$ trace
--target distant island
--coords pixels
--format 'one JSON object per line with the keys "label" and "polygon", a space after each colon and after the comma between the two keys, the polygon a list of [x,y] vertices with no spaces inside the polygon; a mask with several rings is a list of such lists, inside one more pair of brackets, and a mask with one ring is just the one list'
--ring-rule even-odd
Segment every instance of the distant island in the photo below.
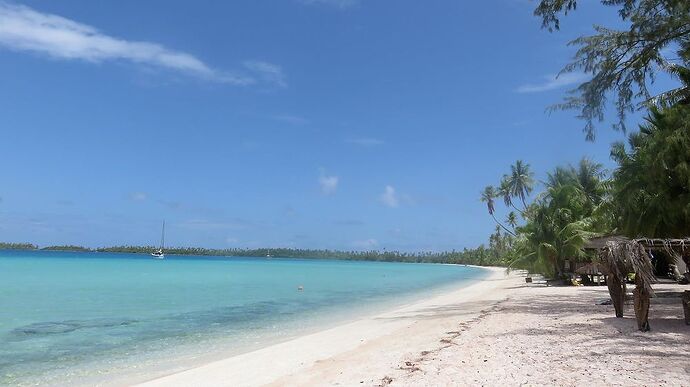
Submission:
{"label": "distant island", "polygon": [[[255,257],[271,256],[281,258],[314,259],[324,258],[329,259],[363,261],[402,262],[467,264],[483,266],[501,266],[501,252],[495,248],[487,248],[482,245],[477,248],[439,252],[409,252],[368,250],[370,251],[344,251],[325,249],[262,248],[252,249],[233,248],[225,249],[212,249],[196,247],[176,247],[166,248],[165,253],[171,255],[210,256]],[[33,250],[56,251],[92,252],[142,254],[147,254],[156,249],[152,246],[117,246],[92,248],[74,245],[59,245],[40,247],[31,243],[6,243],[0,242],[0,250]]]}
{"label": "distant island", "polygon": [[33,250],[40,249],[36,245],[29,243],[10,243],[0,242],[0,250]]}

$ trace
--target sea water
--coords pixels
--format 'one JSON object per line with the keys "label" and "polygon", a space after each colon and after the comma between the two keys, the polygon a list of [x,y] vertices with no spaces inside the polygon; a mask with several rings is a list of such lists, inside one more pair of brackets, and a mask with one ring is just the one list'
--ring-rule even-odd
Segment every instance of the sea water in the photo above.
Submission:
{"label": "sea water", "polygon": [[173,372],[217,358],[269,345],[327,325],[345,321],[349,318],[407,302],[448,286],[458,286],[482,279],[487,274],[483,269],[452,265],[363,262],[309,259],[167,256],[165,260],[156,260],[146,255],[122,254],[26,251],[0,251],[0,385],[59,384],[84,384],[108,382],[127,375],[128,380],[140,380]]}

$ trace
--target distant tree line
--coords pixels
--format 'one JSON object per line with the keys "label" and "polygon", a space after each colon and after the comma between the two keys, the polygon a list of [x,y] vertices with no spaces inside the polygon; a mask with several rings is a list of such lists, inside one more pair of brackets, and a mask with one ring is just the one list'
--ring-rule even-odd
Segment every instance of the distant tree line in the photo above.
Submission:
{"label": "distant tree line", "polygon": [[[362,261],[433,263],[466,264],[484,266],[495,266],[501,264],[505,251],[501,250],[507,248],[498,241],[492,239],[490,248],[482,245],[477,248],[439,252],[416,252],[382,251],[371,250],[367,251],[344,251],[325,249],[263,248],[253,249],[232,248],[226,249],[214,249],[195,247],[174,247],[166,248],[165,253],[172,255],[207,256],[250,257],[264,257],[268,255],[280,258],[311,259],[328,259]],[[49,246],[41,248],[29,243],[0,243],[0,249],[94,252],[115,253],[147,254],[156,249],[152,246],[120,246],[92,248],[72,245]]]}
{"label": "distant tree line", "polygon": [[35,245],[30,243],[12,243],[0,242],[0,249],[9,250],[7,249],[14,250],[35,250],[39,247]]}

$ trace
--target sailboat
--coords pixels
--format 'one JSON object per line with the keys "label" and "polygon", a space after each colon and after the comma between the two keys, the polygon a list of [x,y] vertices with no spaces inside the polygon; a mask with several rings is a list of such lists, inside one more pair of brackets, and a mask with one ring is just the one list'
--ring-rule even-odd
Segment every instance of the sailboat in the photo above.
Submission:
{"label": "sailboat", "polygon": [[151,253],[154,259],[164,259],[165,257],[164,250],[163,252],[164,247],[165,227],[165,221],[163,221],[162,231],[160,248],[157,250]]}

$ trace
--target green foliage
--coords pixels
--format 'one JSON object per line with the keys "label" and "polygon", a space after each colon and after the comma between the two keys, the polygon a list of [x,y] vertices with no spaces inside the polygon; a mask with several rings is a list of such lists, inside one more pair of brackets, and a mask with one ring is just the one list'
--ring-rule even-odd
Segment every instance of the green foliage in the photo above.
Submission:
{"label": "green foliage", "polygon": [[[461,251],[439,252],[421,252],[379,251],[372,250],[368,251],[343,251],[323,249],[264,248],[254,249],[242,249],[238,248],[224,249],[215,249],[180,247],[165,248],[166,254],[179,255],[214,256],[243,257],[265,257],[269,254],[275,257],[307,259],[321,258],[347,260],[385,261],[389,262],[444,263],[483,265],[499,265],[500,263],[488,248],[481,246],[475,249],[465,249]],[[149,253],[155,249],[152,247],[121,246],[94,249],[99,252],[140,253]]]}
{"label": "green foliage", "polygon": [[506,187],[511,197],[519,198],[525,208],[527,207],[526,203],[526,199],[532,191],[534,182],[533,178],[533,174],[530,170],[530,166],[521,160],[517,160],[515,164],[511,166],[511,173],[504,176],[503,181],[505,181]]}
{"label": "green foliage", "polygon": [[91,251],[91,249],[85,247],[73,245],[56,245],[54,246],[49,246],[41,248],[41,250],[52,251]]}
{"label": "green foliage", "polygon": [[486,203],[488,196],[492,194],[497,197],[509,192],[511,200],[503,200],[507,207],[515,208],[512,204],[512,198],[520,198],[525,210],[520,212],[524,223],[520,226],[515,212],[511,211],[506,218],[506,223],[515,230],[514,234],[500,236],[500,228],[489,238],[492,251],[499,253],[504,261],[512,268],[523,268],[553,276],[562,274],[565,259],[577,260],[584,257],[583,248],[588,238],[608,227],[608,223],[600,220],[599,210],[603,203],[607,203],[609,185],[602,165],[583,158],[576,168],[572,166],[558,167],[548,174],[545,184],[545,191],[539,194],[532,204],[527,204],[527,199],[533,188],[533,178],[528,165],[520,161],[511,167],[511,173],[503,176],[501,186],[506,188],[496,191],[495,189],[485,190],[482,197]]}
{"label": "green foliage", "polygon": [[[499,248],[505,249],[508,242],[501,234],[491,247],[487,248],[482,245],[477,248],[442,252],[417,252],[413,253],[394,251],[343,251],[323,249],[319,250],[311,249],[274,248],[244,249],[235,248],[227,249],[211,249],[195,247],[174,247],[166,248],[165,253],[171,255],[206,256],[233,257],[265,257],[269,254],[275,257],[282,258],[311,259],[328,259],[366,261],[402,262],[419,263],[442,263],[496,266],[504,264],[501,258],[503,253],[494,249]],[[152,246],[125,246],[103,247],[92,249],[87,247],[70,245],[44,247],[40,250],[115,253],[148,254],[157,248]],[[39,249],[33,244],[0,243],[0,249]]]}
{"label": "green foliage", "polygon": [[640,127],[640,131],[629,136],[628,148],[622,143],[617,143],[612,146],[611,156],[620,165],[614,176],[614,200],[618,225],[624,234],[631,237],[685,237],[690,235],[690,105],[680,104],[664,110],[652,108],[645,124]]}
{"label": "green foliage", "polygon": [[[562,104],[556,105],[554,109],[579,109],[579,117],[586,121],[584,131],[588,140],[595,140],[594,121],[603,121],[608,94],[613,94],[618,121],[614,128],[624,130],[626,113],[636,110],[636,101],[661,106],[668,106],[690,95],[690,89],[687,82],[679,88],[665,92],[657,96],[651,96],[647,85],[652,83],[659,70],[681,78],[685,75],[679,63],[687,67],[690,63],[690,0],[600,0],[603,5],[617,7],[620,16],[627,26],[627,30],[617,30],[595,25],[595,34],[578,38],[569,43],[579,47],[572,62],[563,69],[562,73],[582,71],[592,76],[590,80],[583,83],[568,96]],[[553,30],[560,27],[560,15],[576,9],[577,0],[541,0],[534,13],[542,19],[543,27]],[[675,50],[675,57],[668,58],[669,49]]]}
{"label": "green foliage", "polygon": [[584,255],[583,248],[588,238],[594,235],[593,209],[594,205],[577,178],[577,173],[573,167],[567,168],[557,168],[549,177],[547,188],[541,199],[533,204],[525,225],[518,228],[519,241],[516,245],[517,253],[515,260],[510,265],[514,267],[523,267],[553,276],[558,276],[563,273],[565,259],[575,260],[582,259]]}
{"label": "green foliage", "polygon": [[[533,174],[530,170],[530,166],[519,159],[511,168],[510,173],[503,176],[497,189],[493,186],[487,186],[482,192],[480,197],[481,201],[487,204],[487,210],[497,224],[501,228],[510,235],[515,236],[514,230],[517,223],[517,218],[514,212],[511,211],[506,218],[506,222],[511,228],[506,227],[503,223],[498,220],[495,215],[495,199],[502,198],[506,207],[510,207],[514,209],[524,216],[524,212],[527,208],[526,200],[532,191],[534,183]],[[519,198],[523,206],[522,211],[515,206],[513,200]]]}
{"label": "green foliage", "polygon": [[0,250],[34,250],[39,248],[35,245],[28,243],[8,243],[0,242]]}

